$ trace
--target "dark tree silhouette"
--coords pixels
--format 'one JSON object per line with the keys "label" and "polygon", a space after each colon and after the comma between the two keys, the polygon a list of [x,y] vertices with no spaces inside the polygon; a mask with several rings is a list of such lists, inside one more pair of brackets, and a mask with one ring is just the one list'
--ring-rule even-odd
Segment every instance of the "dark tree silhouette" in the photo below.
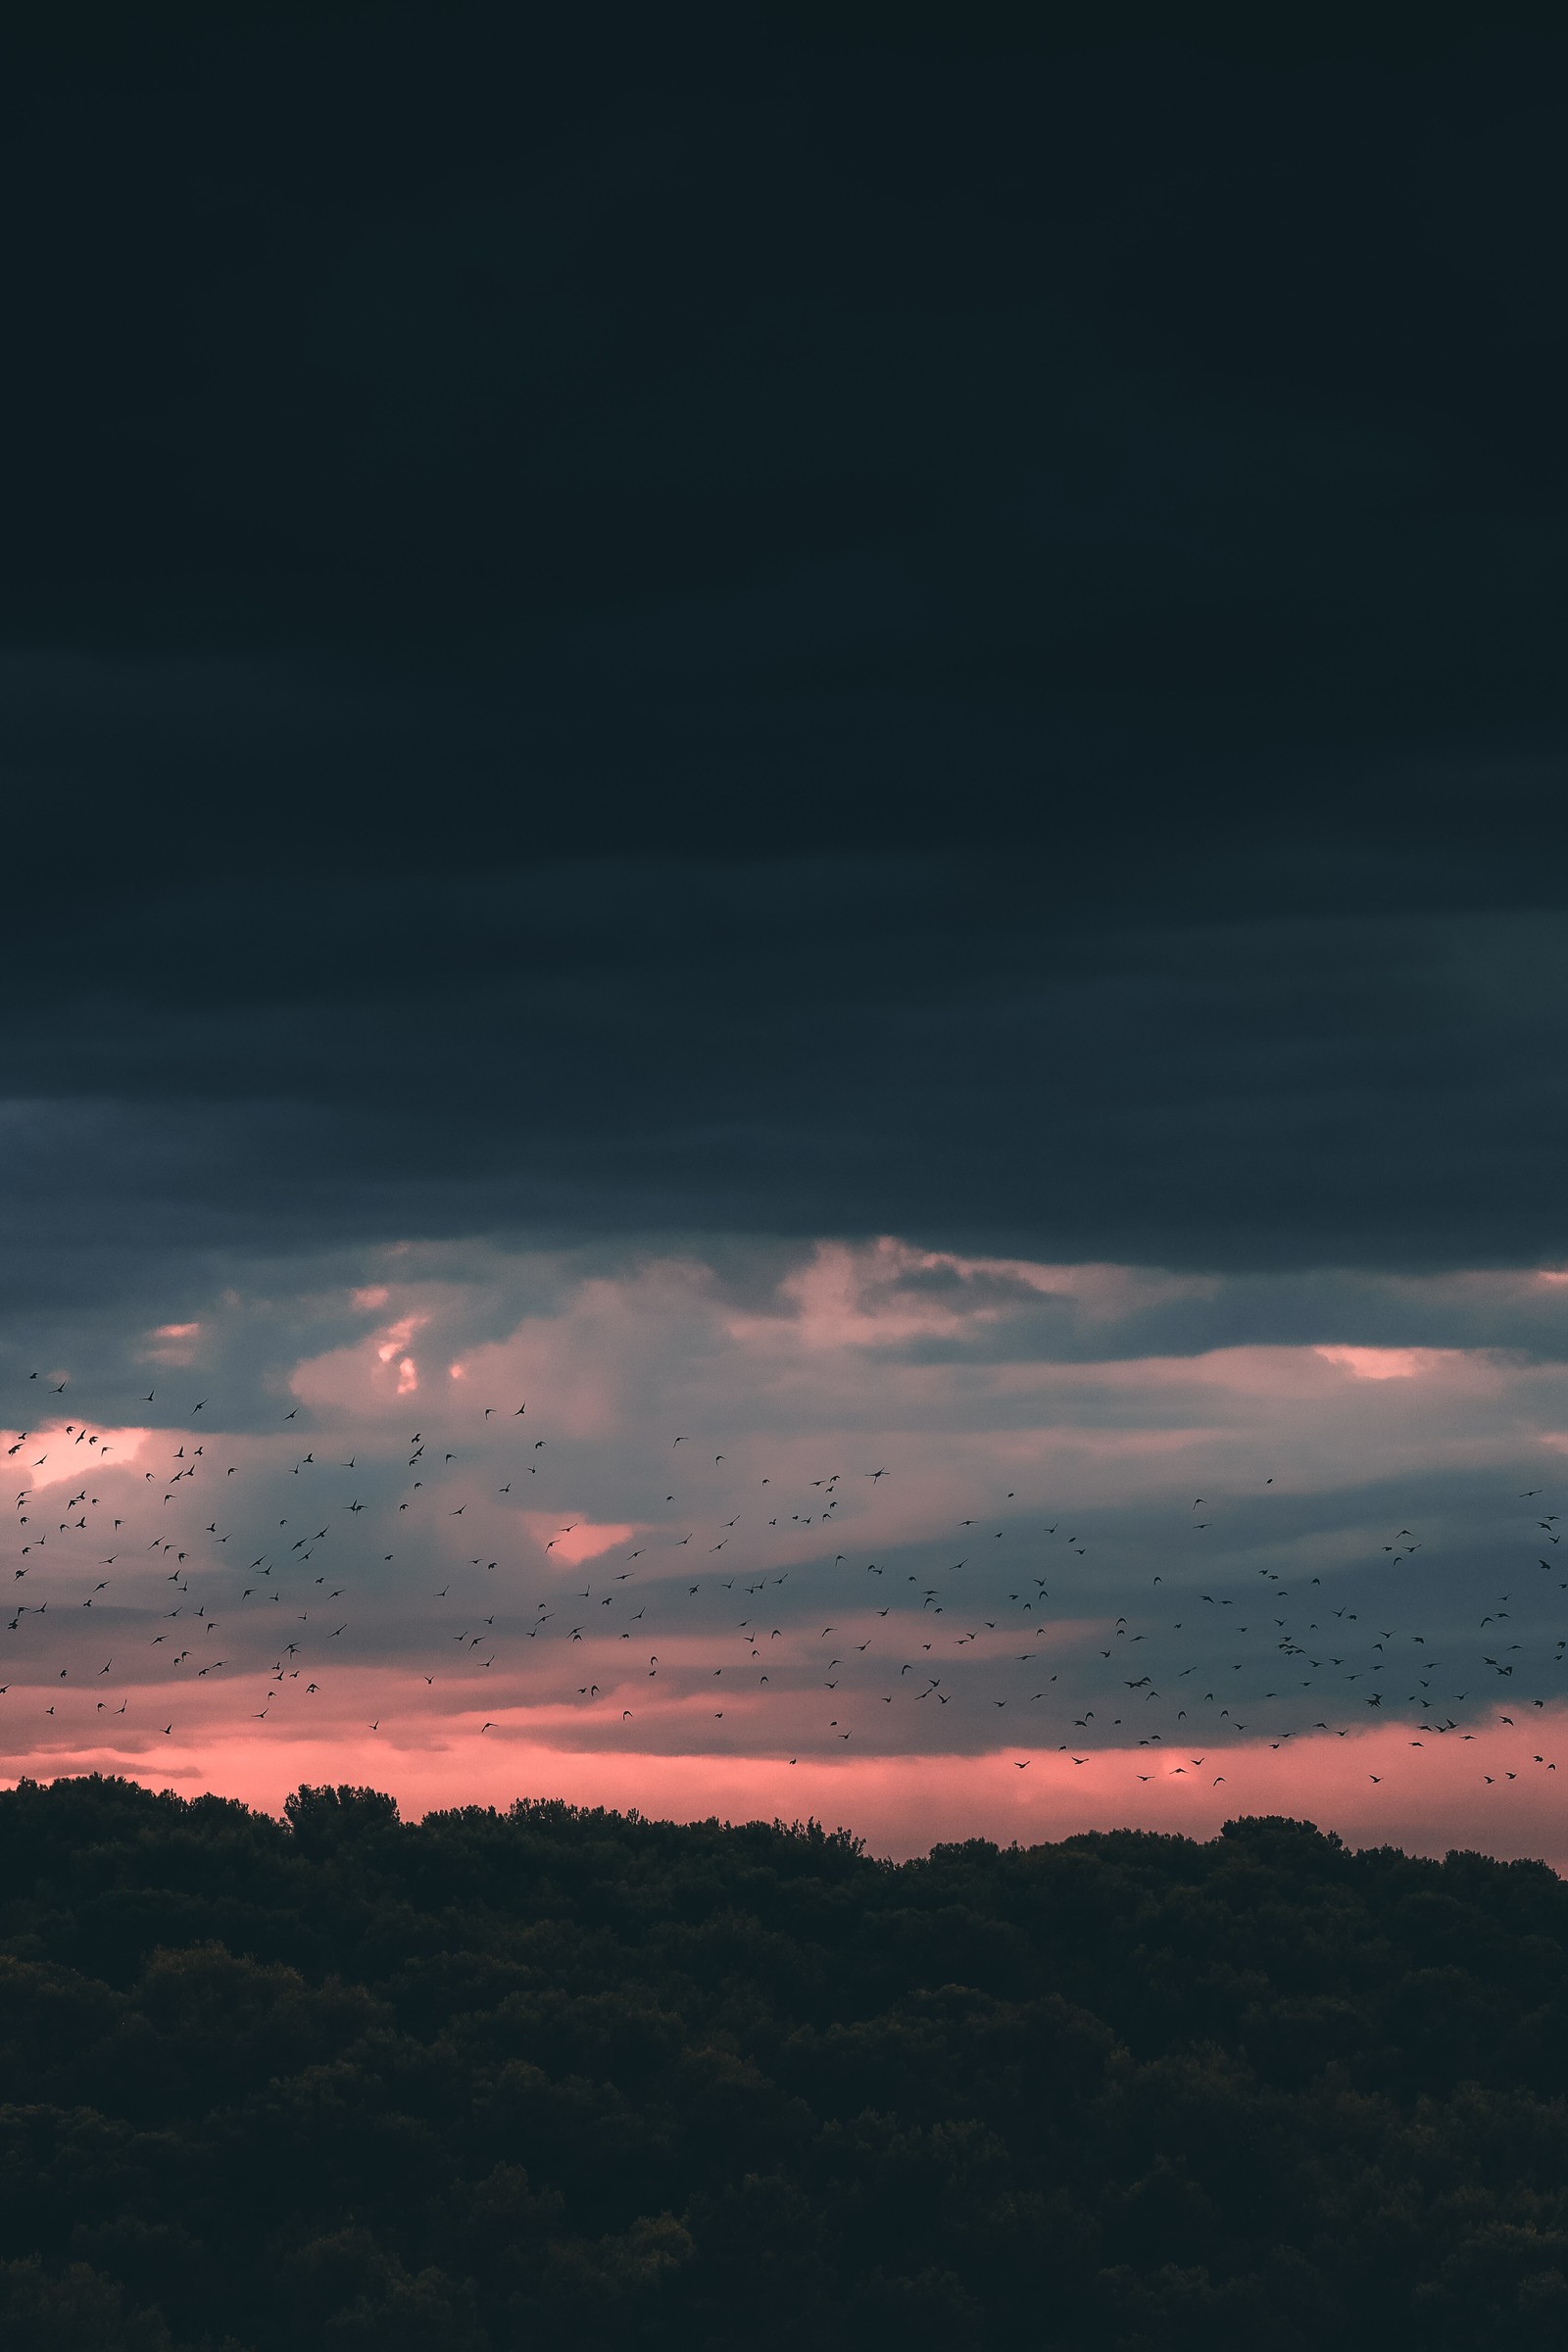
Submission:
{"label": "dark tree silhouette", "polygon": [[1261,2336],[1277,2347],[1524,2347],[1561,2342],[1568,2309],[1568,1889],[1544,1865],[1349,1851],[1302,1822],[1239,1820],[1210,1844],[1130,1832],[1006,1851],[975,1839],[895,1868],[816,1825],[675,1826],[550,1803],[454,1811],[410,1827],[376,1790],[302,1788],[279,1822],[212,1796],[187,1801],[94,1778],[0,1794],[0,2352],[522,2351],[522,2347],[983,2347],[1005,2341],[1068,2352],[1165,2352]]}

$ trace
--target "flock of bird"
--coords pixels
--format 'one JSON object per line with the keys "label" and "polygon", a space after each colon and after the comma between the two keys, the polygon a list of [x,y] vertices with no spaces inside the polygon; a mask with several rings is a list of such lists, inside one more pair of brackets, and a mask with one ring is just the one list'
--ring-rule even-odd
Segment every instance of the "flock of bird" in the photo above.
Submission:
{"label": "flock of bird", "polygon": [[[1237,1749],[1399,1723],[1411,1764],[1443,1744],[1507,1731],[1509,1759],[1476,1778],[1494,1788],[1558,1767],[1548,1748],[1568,1638],[1547,1629],[1568,1588],[1560,1515],[1536,1487],[1506,1496],[1494,1543],[1504,1568],[1466,1571],[1442,1610],[1421,1609],[1423,1537],[1408,1525],[1385,1531],[1364,1558],[1306,1557],[1299,1540],[1226,1548],[1216,1535],[1238,1503],[1281,1505],[1274,1480],[1172,1511],[1135,1592],[1090,1559],[1095,1516],[1066,1517],[1007,1489],[927,1535],[874,1531],[899,1466],[877,1460],[798,1479],[760,1474],[686,1431],[661,1439],[643,1507],[609,1526],[550,1508],[564,1487],[527,1401],[478,1405],[442,1432],[425,1416],[395,1450],[338,1452],[292,1405],[270,1440],[215,1430],[206,1396],[134,1438],[69,1414],[69,1381],[31,1374],[30,1413],[3,1438],[13,1481],[16,1548],[0,1707],[11,1708],[11,1753],[124,1751],[225,1717],[303,1730],[316,1706],[378,1681],[385,1696],[364,1728],[392,1737],[434,1716],[482,1740],[523,1730],[576,1742],[762,1754],[969,1750],[1024,1772],[1044,1752],[1083,1766],[1102,1750],[1130,1751],[1132,1779],[1224,1782]],[[20,1723],[19,1700],[51,1721]]]}

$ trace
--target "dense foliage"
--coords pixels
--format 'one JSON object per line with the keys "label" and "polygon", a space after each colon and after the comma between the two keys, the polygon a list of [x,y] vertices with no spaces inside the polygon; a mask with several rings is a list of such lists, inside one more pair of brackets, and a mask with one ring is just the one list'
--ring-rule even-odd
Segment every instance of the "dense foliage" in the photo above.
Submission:
{"label": "dense foliage", "polygon": [[301,1789],[282,1824],[216,1797],[182,1800],[93,1778],[0,1795],[0,2348],[14,2352],[168,2352],[168,2347],[447,2352],[560,2346],[1063,2347],[1364,2346],[1514,2347],[1562,2342],[1568,2322],[1568,1887],[1542,1865],[1348,1851],[1304,1824],[1244,1820],[1208,1845],[1132,1832],[1008,1851],[975,1840],[895,1868],[815,1828],[678,1826],[537,1803],[400,1824],[392,1800],[366,1789]]}

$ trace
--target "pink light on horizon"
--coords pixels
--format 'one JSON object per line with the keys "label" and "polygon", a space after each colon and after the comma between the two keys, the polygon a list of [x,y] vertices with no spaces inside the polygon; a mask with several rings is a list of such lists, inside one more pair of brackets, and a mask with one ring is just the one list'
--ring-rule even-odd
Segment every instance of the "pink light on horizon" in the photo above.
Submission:
{"label": "pink light on horizon", "polygon": [[[522,1795],[675,1819],[817,1819],[864,1838],[873,1851],[902,1859],[972,1836],[1027,1844],[1124,1827],[1208,1838],[1239,1814],[1305,1817],[1353,1845],[1394,1844],[1436,1856],[1456,1847],[1542,1860],[1568,1873],[1568,1706],[1558,1703],[1525,1723],[1484,1722],[1467,1740],[1452,1733],[1421,1740],[1401,1725],[1189,1748],[1004,1746],[972,1753],[761,1754],[638,1748],[562,1746],[539,1711],[493,1693],[490,1706],[348,1719],[343,1702],[316,1725],[235,1723],[226,1712],[191,1723],[192,1690],[137,1694],[141,1727],[96,1728],[89,1738],[19,1736],[52,1687],[12,1686],[0,1721],[0,1777],[7,1785],[102,1771],[189,1796],[212,1790],[275,1814],[300,1782],[370,1784],[395,1795],[406,1818],[465,1804],[507,1806]],[[360,1672],[348,1680],[367,1704],[387,1679]]]}

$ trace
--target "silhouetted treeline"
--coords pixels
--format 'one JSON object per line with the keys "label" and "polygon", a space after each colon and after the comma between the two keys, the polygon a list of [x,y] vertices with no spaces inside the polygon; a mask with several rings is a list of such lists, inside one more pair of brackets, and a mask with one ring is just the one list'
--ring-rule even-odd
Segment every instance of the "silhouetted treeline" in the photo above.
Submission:
{"label": "silhouetted treeline", "polygon": [[556,2347],[771,2348],[1061,2347],[1061,2352],[1214,2352],[1223,2345],[1519,2348],[1568,2341],[1568,1887],[1543,1865],[1349,1851],[1303,1824],[1239,1821],[1212,1844],[1129,1832],[1018,1850],[971,1841],[896,1868],[816,1828],[676,1826],[549,1804],[445,1813],[411,1827],[373,1790],[301,1789],[283,1824],[213,1796],[187,1802],[96,1778],[0,1794],[0,2346],[7,2352],[553,2352]]}

